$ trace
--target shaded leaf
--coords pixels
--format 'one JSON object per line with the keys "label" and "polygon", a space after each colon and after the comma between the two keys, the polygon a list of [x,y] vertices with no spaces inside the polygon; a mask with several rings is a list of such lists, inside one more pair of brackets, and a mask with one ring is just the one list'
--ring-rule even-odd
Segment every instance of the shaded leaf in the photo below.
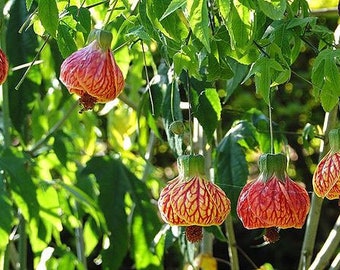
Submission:
{"label": "shaded leaf", "polygon": [[55,0],[39,0],[38,5],[38,15],[42,24],[46,30],[52,37],[56,38],[56,35],[58,27],[59,21],[58,23],[59,18],[57,5]]}
{"label": "shaded leaf", "polygon": [[62,56],[65,58],[66,58],[71,54],[77,50],[77,47],[73,38],[70,32],[71,30],[68,26],[60,24],[58,28],[58,36],[57,41],[58,47]]}
{"label": "shaded leaf", "polygon": [[186,0],[172,0],[168,7],[159,20],[161,21],[168,16],[180,8],[181,8],[186,4]]}
{"label": "shaded leaf", "polygon": [[199,63],[197,53],[197,49],[192,45],[184,45],[186,46],[182,46],[181,50],[178,52],[173,56],[174,68],[176,74],[179,75],[181,74],[182,70],[184,70],[188,71],[189,75],[192,76],[197,79],[201,79],[201,75],[199,73]]}
{"label": "shaded leaf", "polygon": [[313,94],[316,98],[320,97],[321,103],[325,111],[329,111],[337,104],[340,93],[339,87],[340,83],[340,76],[339,71],[337,66],[337,62],[340,57],[340,50],[325,49],[319,53],[314,62],[311,78],[314,86],[313,89]]}
{"label": "shaded leaf", "polygon": [[[28,115],[32,107],[32,102],[35,98],[35,93],[39,91],[39,86],[26,78],[18,91],[14,90],[16,86],[22,77],[25,70],[19,70],[8,76],[8,89],[12,89],[15,91],[8,91],[10,100],[9,105],[11,121],[15,129],[18,130],[21,137],[24,132],[22,132]],[[36,49],[38,46],[37,38],[32,29],[32,27],[22,33],[14,30],[6,31],[7,55],[12,67],[31,61],[36,54]],[[9,29],[19,29],[23,24],[29,15],[26,10],[24,1],[14,1],[9,12],[10,15],[7,27]],[[20,44],[20,46],[16,45]]]}
{"label": "shaded leaf", "polygon": [[105,230],[105,220],[101,210],[99,208],[97,204],[93,199],[80,189],[78,187],[71,185],[66,184],[62,181],[57,181],[56,184],[61,187],[71,195],[76,201],[82,205],[86,211],[87,212],[94,218],[97,223],[98,226],[103,226]]}
{"label": "shaded leaf", "polygon": [[210,45],[210,30],[208,26],[209,24],[208,12],[207,1],[205,0],[191,0],[187,2],[187,8],[189,12],[189,23],[193,33],[204,46],[209,53],[210,53],[211,50]]}
{"label": "shaded leaf", "polygon": [[0,203],[1,215],[6,218],[1,218],[0,221],[0,249],[2,253],[5,250],[7,245],[9,241],[9,237],[11,233],[12,228],[14,219],[14,211],[11,200],[10,199],[7,194],[3,179],[0,179]]}
{"label": "shaded leaf", "polygon": [[33,182],[31,177],[27,171],[28,160],[25,159],[20,152],[15,152],[14,150],[7,148],[1,153],[0,160],[0,168],[6,172],[9,176],[9,182],[10,188],[14,202],[21,211],[26,221],[30,220],[32,218],[37,216],[39,211],[39,205],[37,200],[36,187]]}
{"label": "shaded leaf", "polygon": [[146,8],[147,14],[155,30],[160,31],[167,37],[176,41],[181,41],[181,39],[186,37],[188,33],[188,29],[184,25],[177,15],[174,13],[170,13],[165,17],[162,16],[167,10],[167,9],[171,3],[171,0],[164,0],[162,1],[147,1]]}
{"label": "shaded leaf", "polygon": [[213,139],[213,134],[217,126],[220,116],[222,109],[217,91],[214,89],[206,89],[200,93],[197,104],[194,104],[194,109],[193,113],[195,117],[196,117],[203,128],[209,141]]}
{"label": "shaded leaf", "polygon": [[286,0],[273,0],[269,1],[263,0],[259,0],[258,3],[260,8],[264,13],[265,15],[274,20],[279,20],[283,18],[285,10],[286,10]]}
{"label": "shaded leaf", "polygon": [[[215,183],[223,189],[231,201],[231,205],[237,205],[237,201],[240,193],[247,180],[249,172],[248,171],[248,165],[245,154],[245,146],[240,145],[240,140],[249,141],[249,136],[252,136],[252,141],[256,142],[255,135],[255,129],[248,121],[240,121],[233,126],[219,144],[216,150],[216,156],[214,161],[215,175]],[[234,207],[232,209],[234,215],[237,213]]]}
{"label": "shaded leaf", "polygon": [[262,57],[255,62],[252,66],[247,76],[244,81],[248,79],[250,76],[255,75],[255,80],[256,92],[260,94],[263,98],[266,103],[269,104],[271,87],[282,83],[288,80],[290,75],[290,71],[283,68],[276,60],[265,57]]}
{"label": "shaded leaf", "polygon": [[[124,197],[128,189],[128,179],[123,165],[118,161],[106,156],[107,157],[94,157],[87,163],[86,167],[82,172],[83,175],[94,174],[99,185],[100,193],[98,199],[98,203],[104,215],[109,232],[110,246],[106,249],[102,251],[103,269],[119,269],[123,260],[127,253],[128,249],[128,229],[127,216],[125,209]],[[112,258],[116,258],[113,261]]]}
{"label": "shaded leaf", "polygon": [[227,80],[226,87],[227,94],[224,101],[226,102],[229,99],[236,89],[244,79],[248,71],[248,67],[232,59],[230,59],[229,62],[234,75],[233,77]]}

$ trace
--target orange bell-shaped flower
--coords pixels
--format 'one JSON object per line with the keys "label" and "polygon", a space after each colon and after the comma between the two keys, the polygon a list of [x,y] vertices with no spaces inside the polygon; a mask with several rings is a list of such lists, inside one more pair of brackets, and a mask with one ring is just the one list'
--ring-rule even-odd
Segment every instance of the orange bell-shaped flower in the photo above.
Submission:
{"label": "orange bell-shaped flower", "polygon": [[314,192],[320,197],[330,199],[340,199],[340,129],[334,129],[329,132],[329,138],[330,150],[322,159],[318,164],[313,176],[313,180],[312,180]]}
{"label": "orange bell-shaped flower", "polygon": [[0,49],[0,84],[3,84],[5,81],[8,75],[9,64],[6,56],[4,52]]}
{"label": "orange bell-shaped flower", "polygon": [[115,99],[122,91],[124,87],[124,80],[122,72],[116,63],[113,55],[110,49],[112,38],[111,32],[95,29],[90,35],[90,40],[94,39],[89,45],[75,52],[65,59],[61,66],[60,79],[68,89],[70,93],[74,93],[80,96],[80,102],[84,110],[92,109],[96,102],[104,103]]}
{"label": "orange bell-shaped flower", "polygon": [[262,228],[301,228],[304,223],[310,207],[310,200],[308,194],[304,188],[290,179],[286,172],[286,157],[281,154],[273,155],[271,154],[261,155],[259,162],[260,170],[260,174],[257,179],[246,184],[242,190],[239,197],[237,207],[237,213],[245,228],[249,229]]}
{"label": "orange bell-shaped flower", "polygon": [[230,201],[226,196],[223,190],[213,183],[208,180],[204,171],[204,157],[200,155],[190,156],[182,156],[178,158],[179,175],[169,183],[161,192],[158,205],[163,220],[171,225],[187,226],[186,234],[188,241],[195,242],[201,239],[201,226],[219,225],[223,223],[230,211]]}

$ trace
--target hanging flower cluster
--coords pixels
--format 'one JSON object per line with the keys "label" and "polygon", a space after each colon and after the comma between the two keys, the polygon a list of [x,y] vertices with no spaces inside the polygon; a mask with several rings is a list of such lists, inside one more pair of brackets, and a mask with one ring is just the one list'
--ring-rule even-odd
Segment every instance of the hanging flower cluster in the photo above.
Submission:
{"label": "hanging flower cluster", "polygon": [[9,64],[6,56],[4,52],[0,49],[0,84],[3,84],[5,81],[8,75]]}
{"label": "hanging flower cluster", "polygon": [[330,150],[322,159],[318,164],[313,176],[313,180],[312,180],[314,192],[320,197],[330,199],[340,199],[340,129],[334,129],[329,132],[329,138]]}
{"label": "hanging flower cluster", "polygon": [[310,200],[308,194],[304,188],[290,179],[286,172],[287,160],[283,154],[265,154],[260,157],[259,164],[260,173],[257,179],[246,184],[242,190],[239,197],[237,207],[237,213],[246,229],[266,228],[265,241],[274,242],[278,239],[278,228],[301,228],[304,223],[310,207]]}
{"label": "hanging flower cluster", "polygon": [[169,183],[161,192],[158,204],[159,209],[163,220],[171,225],[186,226],[186,238],[191,242],[199,242],[202,238],[202,227],[214,225],[219,225],[223,223],[230,211],[230,201],[225,194],[223,190],[209,180],[205,174],[204,157],[200,155],[186,155],[178,158],[178,163],[179,175]]}
{"label": "hanging flower cluster", "polygon": [[92,109],[96,102],[104,103],[115,99],[122,91],[124,87],[124,80],[122,72],[116,63],[113,55],[110,49],[112,38],[111,32],[96,29],[91,32],[89,40],[93,40],[89,45],[75,52],[65,59],[61,66],[60,79],[68,89],[70,93],[74,93],[81,97],[79,100],[84,110],[88,110]]}

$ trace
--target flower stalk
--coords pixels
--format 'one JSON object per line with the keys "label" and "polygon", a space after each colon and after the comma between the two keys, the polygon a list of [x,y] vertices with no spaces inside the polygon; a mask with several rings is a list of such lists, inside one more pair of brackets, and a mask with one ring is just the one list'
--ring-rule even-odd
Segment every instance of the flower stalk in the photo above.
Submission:
{"label": "flower stalk", "polygon": [[[311,264],[312,257],[314,248],[315,242],[320,216],[323,199],[319,197],[313,192],[312,197],[311,204],[311,208],[307,220],[306,230],[305,232],[304,239],[301,251],[299,263],[298,270],[308,269]],[[325,114],[323,132],[325,136],[325,141],[322,141],[320,145],[320,161],[324,155],[328,152],[329,146],[327,136],[330,130],[337,126],[337,116],[338,106],[335,106],[331,112]]]}

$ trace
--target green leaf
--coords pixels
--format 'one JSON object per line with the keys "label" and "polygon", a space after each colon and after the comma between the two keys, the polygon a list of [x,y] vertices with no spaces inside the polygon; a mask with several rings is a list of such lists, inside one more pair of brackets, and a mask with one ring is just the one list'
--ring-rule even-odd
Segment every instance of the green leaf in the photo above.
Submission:
{"label": "green leaf", "polygon": [[206,67],[206,78],[208,82],[213,82],[217,80],[224,80],[232,78],[234,74],[229,64],[229,60],[226,53],[222,50],[220,50],[220,48],[217,43],[218,41],[212,41],[211,44],[211,51],[212,51],[208,56],[208,64]]}
{"label": "green leaf", "polygon": [[[216,157],[214,161],[215,175],[215,183],[221,187],[224,190],[231,201],[231,205],[236,206],[239,195],[248,178],[248,163],[245,154],[245,145],[241,146],[240,141],[248,141],[251,139],[256,145],[255,131],[254,127],[247,121],[240,121],[233,125],[233,126],[219,144],[216,150]],[[236,214],[235,207],[231,207],[234,215]]]}
{"label": "green leaf", "polygon": [[276,60],[265,57],[262,57],[255,62],[252,66],[247,76],[244,80],[245,82],[250,76],[255,75],[255,80],[256,92],[262,95],[263,98],[266,103],[269,104],[270,98],[270,93],[271,87],[280,84],[284,82],[288,79],[290,75],[290,71],[283,68]]}
{"label": "green leaf", "polygon": [[286,0],[270,0],[272,1],[264,0],[258,0],[258,3],[260,8],[263,12],[265,15],[274,20],[279,20],[283,18],[285,10],[286,10]]}
{"label": "green leaf", "polygon": [[84,39],[86,41],[91,30],[91,15],[89,9],[83,7],[79,8],[76,6],[70,6],[70,7],[66,9],[69,11],[73,18],[76,22],[76,30],[77,30],[83,33]]}
{"label": "green leaf", "polygon": [[304,28],[308,25],[315,25],[315,22],[316,24],[318,18],[316,17],[306,17],[304,18],[294,18],[290,19],[287,25],[287,29],[299,27]]}
{"label": "green leaf", "polygon": [[70,31],[72,31],[68,26],[60,24],[58,28],[58,35],[57,42],[61,55],[65,58],[66,58],[78,49],[73,38],[71,34],[70,35]]}
{"label": "green leaf", "polygon": [[88,257],[97,245],[100,239],[100,233],[95,221],[94,220],[93,218],[88,218],[90,219],[87,219],[84,225],[84,231],[85,251],[85,255]]}
{"label": "green leaf", "polygon": [[226,21],[228,17],[230,14],[231,4],[231,0],[217,0],[217,5],[219,9],[219,11],[223,19]]}
{"label": "green leaf", "polygon": [[252,12],[250,8],[245,5],[241,2],[239,2],[236,4],[232,2],[229,14],[225,14],[229,16],[225,18],[226,24],[231,41],[231,48],[234,50],[243,51],[252,43],[253,35],[254,24]]}
{"label": "green leaf", "polygon": [[208,27],[209,23],[207,0],[189,0],[191,1],[187,1],[187,8],[189,12],[189,23],[193,33],[197,38],[204,46],[209,53],[211,52],[210,43],[210,28]]}
{"label": "green leaf", "polygon": [[[14,1],[9,12],[10,16],[9,17],[7,28],[12,30],[6,32],[6,42],[11,45],[7,47],[7,55],[12,67],[31,61],[37,53],[36,49],[38,46],[37,37],[31,28],[30,28],[22,33],[19,33],[11,29],[20,29],[20,28],[29,15],[26,10],[25,1]],[[26,78],[23,83],[19,91],[8,91],[10,103],[9,101],[11,122],[16,130],[19,131],[19,136],[22,136],[22,130],[27,123],[27,117],[30,113],[32,108],[32,103],[36,98],[35,94],[39,91],[39,87],[37,84]],[[14,89],[22,77],[25,70],[18,70],[10,75],[7,80],[8,84],[8,89]],[[29,91],[25,91],[22,89],[29,89]],[[16,45],[20,44],[20,46]]]}
{"label": "green leaf", "polygon": [[321,104],[325,111],[329,111],[337,104],[338,98],[340,95],[340,91],[338,86],[340,85],[340,77],[339,70],[337,66],[337,62],[340,57],[340,50],[325,49],[319,53],[314,62],[311,78],[314,86],[313,91],[313,95],[321,100]]}
{"label": "green leaf", "polygon": [[314,138],[316,134],[316,130],[315,126],[309,123],[308,123],[304,126],[302,134],[303,144],[304,148],[306,148],[307,149],[310,145],[309,141]]}
{"label": "green leaf", "polygon": [[[133,199],[136,204],[135,210],[133,214],[131,226],[132,232],[132,249],[134,256],[136,267],[136,269],[146,269],[155,270],[162,269],[162,262],[161,258],[156,255],[154,250],[150,249],[155,236],[161,227],[155,206],[145,199],[141,198],[142,193],[138,194],[140,195],[132,194]],[[139,179],[131,179],[134,184],[138,184]],[[143,194],[147,194],[146,189]],[[135,188],[131,190],[136,191]]]}
{"label": "green leaf", "polygon": [[201,75],[199,73],[199,63],[197,53],[197,49],[192,45],[186,45],[182,46],[181,51],[177,52],[173,57],[174,67],[175,72],[178,76],[181,74],[182,70],[184,70],[188,71],[189,75],[192,76],[197,79],[201,79]]}
{"label": "green leaf", "polygon": [[[256,129],[255,136],[255,141],[250,133],[247,137],[245,134],[244,138],[246,139],[245,145],[251,149],[258,147],[260,152],[265,153],[272,151],[271,146],[271,138],[269,130],[270,130],[270,119],[259,110],[255,108],[250,109],[252,110],[247,111],[247,115],[246,120]],[[286,138],[282,134],[279,125],[272,121],[273,135],[273,144],[275,153],[281,152],[285,144],[287,144]]]}
{"label": "green leaf", "polygon": [[170,4],[171,4],[171,0],[165,0],[161,1],[147,1],[147,13],[148,17],[152,23],[154,30],[160,31],[167,37],[174,40],[179,42],[186,37],[188,33],[188,29],[186,27],[175,13],[170,13],[165,17],[162,16],[167,10]]}
{"label": "green leaf", "polygon": [[26,5],[27,11],[30,9],[33,2],[33,0],[26,0]]}
{"label": "green leaf", "polygon": [[5,250],[8,243],[14,221],[14,211],[11,200],[10,199],[7,194],[3,179],[0,179],[0,203],[1,215],[6,218],[1,218],[0,221],[0,248],[1,254]]}
{"label": "green leaf", "polygon": [[231,96],[240,84],[244,79],[248,72],[248,67],[232,59],[229,59],[230,65],[234,75],[233,77],[227,80],[226,87],[227,94],[224,101],[226,102]]}
{"label": "green leaf", "polygon": [[27,221],[34,217],[37,217],[39,210],[39,205],[37,200],[36,187],[33,182],[31,177],[26,169],[29,161],[24,158],[21,152],[17,152],[9,148],[4,150],[1,154],[0,159],[0,168],[6,172],[9,176],[9,186],[14,202],[21,211],[24,218]]}
{"label": "green leaf", "polygon": [[127,215],[125,211],[125,195],[128,190],[128,184],[129,180],[124,166],[119,161],[106,156],[104,157],[94,157],[86,164],[86,168],[82,172],[83,175],[94,174],[99,185],[99,189],[100,193],[98,198],[98,202],[102,212],[103,212],[109,232],[110,247],[102,251],[103,269],[110,269],[114,270],[120,268],[121,264],[127,253],[128,249],[128,228]]}
{"label": "green leaf", "polygon": [[56,38],[57,28],[58,30],[59,18],[57,5],[55,0],[39,0],[38,7],[38,15],[42,24],[47,32],[53,37]]}
{"label": "green leaf", "polygon": [[181,8],[186,4],[186,0],[172,0],[168,7],[159,20],[161,21],[171,14],[175,12],[180,8]]}
{"label": "green leaf", "polygon": [[206,89],[200,93],[197,104],[194,104],[194,109],[193,114],[198,120],[206,134],[208,141],[212,140],[214,132],[220,119],[220,116],[222,109],[217,91],[214,89]]}
{"label": "green leaf", "polygon": [[85,211],[89,213],[95,220],[98,226],[103,226],[105,231],[105,220],[102,212],[99,208],[97,203],[88,195],[76,186],[66,184],[62,181],[57,181],[56,184],[57,185],[63,188],[68,193],[79,203],[84,207]]}
{"label": "green leaf", "polygon": [[[230,31],[235,31],[235,29],[229,30],[223,25],[216,29],[215,32],[214,39],[216,42],[220,56],[225,57],[229,57],[236,60],[240,63],[245,65],[249,65],[256,61],[259,56],[259,52],[258,48],[254,44],[254,43],[247,39],[241,47],[241,40],[236,40],[234,34]],[[243,29],[241,28],[238,30],[240,31]],[[236,35],[240,34],[235,32]],[[235,42],[240,44],[234,44]]]}

